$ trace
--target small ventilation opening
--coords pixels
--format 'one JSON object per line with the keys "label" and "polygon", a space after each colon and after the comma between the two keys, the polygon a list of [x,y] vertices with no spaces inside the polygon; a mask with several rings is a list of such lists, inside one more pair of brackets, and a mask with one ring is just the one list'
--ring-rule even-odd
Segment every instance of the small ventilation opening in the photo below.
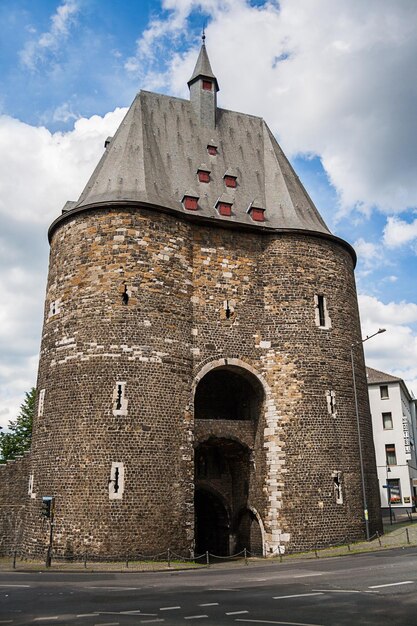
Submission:
{"label": "small ventilation opening", "polygon": [[207,151],[209,155],[214,156],[218,154],[217,146],[213,144],[208,144],[207,147]]}
{"label": "small ventilation opening", "polygon": [[194,196],[186,195],[185,194],[182,201],[184,209],[189,210],[197,210],[198,206],[198,197]]}
{"label": "small ventilation opening", "polygon": [[218,202],[216,206],[220,215],[225,216],[231,216],[231,214],[232,204],[223,202]]}
{"label": "small ventilation opening", "polygon": [[123,389],[121,384],[118,384],[117,387],[117,393],[116,406],[116,410],[120,410],[122,407],[122,403]]}
{"label": "small ventilation opening", "polygon": [[225,183],[226,187],[232,188],[236,188],[237,184],[237,178],[233,176],[227,175],[225,175],[224,178]]}
{"label": "small ventilation opening", "polygon": [[202,82],[202,86],[203,90],[212,91],[212,82],[208,80],[203,80]]}
{"label": "small ventilation opening", "polygon": [[317,302],[319,318],[319,325],[324,327],[326,324],[325,313],[325,309],[324,296],[319,294],[317,297]]}
{"label": "small ventilation opening", "polygon": [[124,290],[124,291],[122,295],[122,301],[124,305],[127,305],[129,301],[129,296],[127,288],[127,286],[125,283]]}

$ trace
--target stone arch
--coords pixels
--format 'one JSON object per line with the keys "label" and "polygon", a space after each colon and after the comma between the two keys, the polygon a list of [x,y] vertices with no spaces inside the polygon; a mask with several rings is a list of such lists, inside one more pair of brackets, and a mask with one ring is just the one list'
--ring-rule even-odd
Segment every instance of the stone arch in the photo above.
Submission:
{"label": "stone arch", "polygon": [[202,364],[196,374],[193,381],[189,408],[194,417],[194,404],[197,386],[208,373],[218,368],[236,367],[246,371],[256,378],[263,391],[263,409],[266,426],[262,435],[266,458],[266,474],[262,477],[267,493],[267,503],[263,521],[257,510],[249,507],[257,519],[262,537],[263,552],[265,556],[272,555],[279,549],[283,550],[290,540],[290,534],[283,529],[281,525],[282,495],[283,489],[285,462],[285,452],[282,444],[280,418],[272,391],[263,375],[247,362],[235,357],[221,357]]}

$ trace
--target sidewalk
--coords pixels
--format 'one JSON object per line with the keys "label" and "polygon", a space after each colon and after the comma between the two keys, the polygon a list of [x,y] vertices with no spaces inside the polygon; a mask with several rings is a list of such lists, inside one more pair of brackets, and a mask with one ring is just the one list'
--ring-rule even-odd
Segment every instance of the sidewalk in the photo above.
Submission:
{"label": "sidewalk", "polygon": [[[13,569],[13,556],[0,558],[0,571],[60,571],[83,572],[150,572],[184,570],[207,568],[231,568],[245,565],[245,559],[241,557],[222,560],[214,557],[208,566],[206,562],[199,563],[189,560],[185,561],[173,560],[169,564],[165,561],[150,560],[146,561],[132,561],[106,562],[53,560],[51,568],[46,568],[44,560],[27,560],[16,556],[15,567]],[[380,537],[375,537],[369,542],[364,541],[325,548],[299,553],[279,555],[265,559],[261,557],[249,556],[246,561],[247,565],[265,563],[290,562],[320,558],[337,557],[402,547],[417,546],[417,521],[411,524],[408,520],[401,523],[398,519],[392,526],[389,519],[384,519],[384,534]]]}

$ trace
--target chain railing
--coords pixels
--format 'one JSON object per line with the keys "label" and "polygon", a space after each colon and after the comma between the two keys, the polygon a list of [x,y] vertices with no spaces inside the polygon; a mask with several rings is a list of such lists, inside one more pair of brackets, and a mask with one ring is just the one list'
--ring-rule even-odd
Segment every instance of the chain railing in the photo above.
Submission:
{"label": "chain railing", "polygon": [[[169,548],[163,551],[153,554],[145,554],[138,551],[127,552],[124,556],[119,555],[99,555],[86,551],[77,555],[66,552],[51,551],[51,566],[63,566],[88,569],[100,569],[104,567],[112,569],[151,570],[163,568],[194,568],[209,567],[223,563],[236,561],[249,565],[249,559],[270,558],[275,558],[282,562],[289,559],[298,558],[322,558],[327,556],[338,555],[413,545],[417,545],[417,526],[394,529],[392,532],[381,535],[377,532],[371,537],[369,542],[353,542],[347,538],[334,544],[321,545],[317,544],[305,551],[287,553],[283,545],[278,545],[276,549],[266,556],[252,551],[246,548],[232,555],[217,555],[208,551],[201,554],[180,554]],[[25,568],[33,563],[39,566],[40,559],[29,559],[15,549],[10,555],[13,569]]]}

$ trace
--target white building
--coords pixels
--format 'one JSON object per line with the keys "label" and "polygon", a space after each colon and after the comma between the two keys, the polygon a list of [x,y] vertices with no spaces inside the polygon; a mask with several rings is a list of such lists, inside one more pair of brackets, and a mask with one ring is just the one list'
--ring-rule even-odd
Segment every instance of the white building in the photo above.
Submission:
{"label": "white building", "polygon": [[373,432],[382,510],[388,510],[390,505],[393,512],[398,509],[411,511],[416,504],[417,490],[416,419],[416,401],[401,378],[367,367],[368,388],[373,427]]}

